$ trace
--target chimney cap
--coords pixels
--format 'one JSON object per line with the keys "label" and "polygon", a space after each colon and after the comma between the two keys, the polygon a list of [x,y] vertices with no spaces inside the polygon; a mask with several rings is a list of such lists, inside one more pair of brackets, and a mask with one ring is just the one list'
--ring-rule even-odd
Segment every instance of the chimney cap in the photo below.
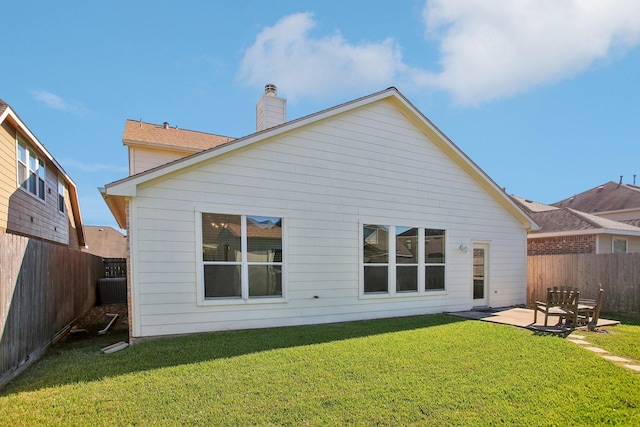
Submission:
{"label": "chimney cap", "polygon": [[169,123],[165,121],[163,124],[163,128],[166,129],[170,128],[169,127]]}
{"label": "chimney cap", "polygon": [[266,84],[265,87],[265,95],[276,96],[277,94],[277,89],[275,84]]}

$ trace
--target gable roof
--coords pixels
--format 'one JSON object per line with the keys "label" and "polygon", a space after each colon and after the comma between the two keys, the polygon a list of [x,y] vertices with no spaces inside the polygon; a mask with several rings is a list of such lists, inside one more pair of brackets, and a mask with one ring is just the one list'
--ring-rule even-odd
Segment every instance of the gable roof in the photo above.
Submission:
{"label": "gable roof", "polygon": [[394,87],[383,90],[270,128],[269,128],[189,156],[174,161],[106,185],[99,190],[120,226],[124,228],[126,220],[124,197],[135,197],[138,185],[179,170],[261,141],[346,112],[383,100],[389,100],[415,125],[455,162],[466,171],[522,224],[528,229],[537,229],[538,227],[524,211],[477,165],[429,120]]}
{"label": "gable roof", "polygon": [[567,207],[588,213],[600,213],[630,209],[640,209],[640,187],[610,181],[604,184],[574,196],[552,204],[552,206],[559,207]]}
{"label": "gable roof", "polygon": [[604,233],[615,234],[635,235],[640,236],[640,228],[633,225],[600,217],[570,208],[560,208],[532,201],[515,196],[511,196],[513,200],[526,210],[533,219],[540,226],[540,230],[530,232],[538,237],[554,235],[581,234],[600,234]]}
{"label": "gable roof", "polygon": [[0,99],[0,124],[6,121],[16,128],[25,136],[41,155],[54,165],[58,172],[68,186],[70,202],[72,209],[72,213],[76,227],[76,231],[80,247],[85,246],[86,242],[83,227],[76,185],[63,168],[48,151],[42,143],[40,142],[8,104]]}
{"label": "gable roof", "polygon": [[123,145],[129,145],[152,146],[156,148],[176,149],[186,151],[197,152],[211,148],[234,140],[235,138],[183,129],[161,125],[147,123],[140,121],[126,120],[123,136]]}

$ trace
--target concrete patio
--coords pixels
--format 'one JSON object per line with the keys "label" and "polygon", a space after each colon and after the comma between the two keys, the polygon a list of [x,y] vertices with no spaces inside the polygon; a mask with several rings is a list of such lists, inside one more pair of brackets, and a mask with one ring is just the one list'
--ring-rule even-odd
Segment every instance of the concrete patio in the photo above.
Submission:
{"label": "concrete patio", "polygon": [[[571,329],[554,326],[558,323],[558,316],[549,316],[548,326],[544,327],[544,313],[538,313],[537,322],[534,324],[534,310],[525,308],[515,307],[506,307],[508,308],[486,309],[480,309],[461,312],[450,313],[451,315],[464,318],[506,324],[521,327],[543,332],[560,333],[571,331]],[[597,323],[597,327],[611,326],[619,324],[618,321],[599,318]]]}

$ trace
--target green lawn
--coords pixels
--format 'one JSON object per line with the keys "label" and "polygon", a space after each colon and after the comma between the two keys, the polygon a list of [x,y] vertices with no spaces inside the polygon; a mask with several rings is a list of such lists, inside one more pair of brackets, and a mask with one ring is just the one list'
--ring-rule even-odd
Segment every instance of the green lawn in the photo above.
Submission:
{"label": "green lawn", "polygon": [[640,319],[605,314],[604,317],[621,321],[621,324],[615,327],[603,328],[599,331],[591,332],[578,331],[577,334],[585,336],[585,340],[601,348],[605,349],[612,354],[634,360],[640,365]]}
{"label": "green lawn", "polygon": [[0,425],[110,425],[296,425],[391,425],[476,426],[499,425],[535,426],[552,425],[640,425],[640,375],[611,362],[560,337],[539,334],[510,326],[437,315],[315,326],[214,333],[145,342],[108,356],[98,352],[103,343],[52,348],[47,357],[34,365],[0,393]]}

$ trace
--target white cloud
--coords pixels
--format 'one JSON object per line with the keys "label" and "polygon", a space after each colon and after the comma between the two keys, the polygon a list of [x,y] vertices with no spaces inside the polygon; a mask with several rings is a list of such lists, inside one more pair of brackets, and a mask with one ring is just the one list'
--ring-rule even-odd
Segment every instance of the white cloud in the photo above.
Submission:
{"label": "white cloud", "polygon": [[300,13],[287,16],[258,34],[253,45],[246,50],[237,78],[247,85],[260,87],[267,83],[274,83],[286,89],[287,97],[323,97],[340,92],[376,90],[393,85],[425,90],[434,89],[448,91],[459,104],[474,105],[528,91],[538,86],[571,77],[587,69],[595,63],[640,42],[640,0],[426,0],[423,12],[426,39],[437,42],[440,52],[440,70],[419,70],[403,62],[400,46],[391,38],[376,42],[351,43],[337,33],[329,36],[315,37],[311,34],[315,24],[312,13]]}
{"label": "white cloud", "polygon": [[310,13],[299,13],[284,17],[273,26],[264,29],[256,38],[255,42],[245,53],[238,76],[240,80],[250,85],[263,85],[267,83],[281,84],[286,87],[288,98],[308,96],[320,97],[340,91],[347,91],[360,88],[377,89],[391,85],[405,74],[409,74],[413,71],[403,63],[399,46],[390,37],[378,43],[370,42],[351,44],[338,33],[320,38],[314,38],[309,35],[315,24]]}
{"label": "white cloud", "polygon": [[39,90],[31,90],[34,98],[44,104],[48,108],[71,113],[78,116],[85,115],[89,110],[81,103],[76,101],[68,101],[59,96],[45,90]]}
{"label": "white cloud", "polygon": [[477,104],[496,98],[509,96],[529,90],[536,86],[570,77],[586,69],[596,61],[605,58],[617,49],[625,49],[640,42],[640,3],[636,0],[493,0],[480,2],[476,0],[431,0],[426,3],[423,14],[428,36],[436,38],[440,44],[442,72],[428,75],[421,83],[450,91],[458,102],[465,104]]}

